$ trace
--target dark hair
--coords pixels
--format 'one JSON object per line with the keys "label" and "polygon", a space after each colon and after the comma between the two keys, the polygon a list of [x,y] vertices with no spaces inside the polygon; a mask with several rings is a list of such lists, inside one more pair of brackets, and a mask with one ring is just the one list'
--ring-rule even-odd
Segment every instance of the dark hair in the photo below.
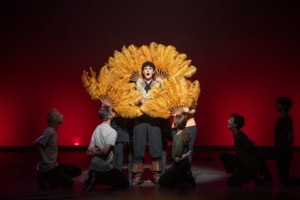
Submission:
{"label": "dark hair", "polygon": [[109,106],[104,106],[100,108],[98,112],[98,114],[102,121],[106,121],[108,120],[110,115],[111,115],[111,110]]}
{"label": "dark hair", "polygon": [[54,108],[50,110],[47,114],[46,119],[48,124],[50,124],[54,122],[55,120],[54,116],[54,112],[58,110]]}
{"label": "dark hair", "polygon": [[142,68],[142,72],[146,66],[151,66],[149,67],[153,68],[154,72],[155,71],[155,67],[154,63],[150,62],[151,61],[147,61],[143,63]]}
{"label": "dark hair", "polygon": [[292,106],[292,104],[293,104],[291,99],[287,97],[280,97],[275,101],[278,103],[284,106],[286,106],[286,110],[289,111],[289,110]]}
{"label": "dark hair", "polygon": [[181,115],[179,114],[175,116],[174,121],[174,125],[175,125],[177,130],[182,130],[182,140],[184,145],[188,145],[188,144],[191,140],[190,134],[188,130],[186,128],[186,123],[187,121],[184,115]]}
{"label": "dark hair", "polygon": [[230,116],[234,119],[234,123],[236,124],[236,128],[239,129],[243,127],[245,123],[244,117],[238,114],[234,113]]}

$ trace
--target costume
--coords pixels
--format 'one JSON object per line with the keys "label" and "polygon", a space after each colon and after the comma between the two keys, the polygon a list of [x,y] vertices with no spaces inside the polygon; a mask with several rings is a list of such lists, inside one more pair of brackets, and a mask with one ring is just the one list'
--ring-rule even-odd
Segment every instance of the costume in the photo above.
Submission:
{"label": "costume", "polygon": [[258,169],[258,162],[257,153],[253,146],[253,141],[251,141],[245,133],[239,130],[236,134],[233,135],[234,142],[235,154],[230,153],[226,152],[222,152],[218,155],[225,168],[227,172],[232,174],[228,179],[226,183],[229,185],[241,185],[245,183],[249,182],[249,180],[254,180],[257,184],[261,184],[260,180],[257,175]]}
{"label": "costume", "polygon": [[[192,175],[191,170],[191,165],[188,157],[187,159],[182,160],[177,163],[174,161],[173,162],[171,167],[167,169],[165,173],[160,177],[158,184],[162,186],[165,186],[169,188],[173,188],[180,185],[183,186],[190,186],[195,187],[195,181]],[[174,157],[183,157],[181,156],[189,151],[189,145],[184,145],[182,139],[182,135],[177,133],[174,137],[173,141],[172,150],[172,156],[174,160],[176,158]]]}
{"label": "costume", "polygon": [[[260,151],[261,155],[264,160],[276,160],[280,182],[285,185],[300,185],[300,177],[294,177],[290,176],[290,169],[291,163],[293,156],[292,146],[293,142],[293,138],[288,137],[289,133],[293,133],[293,121],[290,115],[288,113],[278,119],[275,125],[274,134],[274,147],[264,148]],[[261,167],[261,174],[268,177],[271,177],[270,173],[266,165],[267,164],[262,163],[260,167]]]}
{"label": "costume", "polygon": [[[197,136],[197,128],[196,123],[194,117],[190,118],[189,117],[187,121],[187,125],[186,127],[189,133],[190,133],[191,141],[189,143],[189,148],[191,151],[190,156],[189,154],[189,159],[190,163],[192,163],[193,155],[194,144]],[[176,134],[176,128],[173,128],[172,131],[172,138],[173,136],[173,139]]]}
{"label": "costume", "polygon": [[[145,114],[141,116],[134,119],[134,123],[133,134],[133,140],[134,160],[132,168],[132,172],[134,173],[134,177],[132,181],[133,184],[137,185],[143,182],[144,161],[144,157],[146,148],[146,142],[148,141],[149,150],[152,162],[151,165],[151,169],[153,172],[154,183],[157,183],[158,180],[162,171],[162,165],[161,161],[162,157],[162,141],[161,128],[163,124],[162,118],[155,118]],[[142,102],[143,104],[148,97],[149,99],[149,95],[148,91],[154,86],[160,86],[159,82],[152,80],[149,85],[142,79],[136,80],[136,87],[141,93],[143,97]]]}
{"label": "costume", "polygon": [[279,118],[276,123],[275,127],[274,136],[275,152],[277,155],[277,163],[279,174],[279,178],[282,183],[288,183],[289,181],[289,175],[291,163],[293,155],[292,149],[293,139],[288,139],[288,135],[291,131],[293,134],[293,121],[290,115],[287,112],[287,114]]}
{"label": "costume", "polygon": [[[108,185],[115,188],[121,187],[121,188],[130,186],[126,177],[117,169],[112,165],[113,155],[113,151],[111,151],[105,157],[96,155],[92,157],[89,175],[89,179],[85,181],[84,186],[91,185],[87,188],[83,188],[91,190],[97,184]],[[103,149],[105,145],[110,145],[114,146],[117,137],[117,133],[109,124],[103,123],[98,125],[94,131],[90,143],[91,145],[96,146]]]}
{"label": "costume", "polygon": [[[144,45],[137,47],[134,45],[124,46],[121,51],[115,51],[113,56],[109,57],[108,61],[100,70],[98,76],[90,67],[90,72],[84,71],[82,75],[82,83],[93,100],[100,100],[102,104],[111,105],[119,116],[125,118],[134,119],[133,139],[134,153],[134,163],[132,167],[132,172],[142,179],[141,175],[143,171],[143,161],[146,143],[148,139],[149,148],[152,159],[151,168],[153,172],[154,183],[156,183],[162,170],[161,162],[162,152],[162,137],[161,132],[163,120],[178,112],[184,107],[189,107],[197,102],[200,92],[200,84],[198,80],[190,80],[191,76],[195,74],[196,70],[195,66],[191,65],[191,60],[187,60],[186,54],[179,53],[174,46],[167,46],[151,42],[150,45]],[[144,81],[142,77],[142,70],[141,66],[146,62],[150,62],[154,64],[155,68],[155,75],[150,83]]]}
{"label": "costume", "polygon": [[58,150],[57,138],[57,134],[56,130],[52,127],[47,127],[41,136],[34,141],[33,145],[39,144],[43,147],[39,149],[39,157],[37,167],[38,172],[37,177],[39,184],[40,188],[46,188],[48,183],[51,188],[63,187],[69,189],[73,187],[73,182],[72,178],[80,175],[82,171],[80,168],[72,165],[64,164],[58,164],[57,160]]}

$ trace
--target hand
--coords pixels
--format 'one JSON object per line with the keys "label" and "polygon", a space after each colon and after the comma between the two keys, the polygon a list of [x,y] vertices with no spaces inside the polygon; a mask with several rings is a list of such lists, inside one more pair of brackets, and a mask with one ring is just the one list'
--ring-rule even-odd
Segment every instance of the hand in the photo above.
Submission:
{"label": "hand", "polygon": [[189,156],[191,152],[191,151],[190,149],[187,153],[183,154],[183,158],[185,158]]}
{"label": "hand", "polygon": [[99,147],[89,147],[87,151],[86,150],[87,155],[97,155],[102,149]]}
{"label": "hand", "polygon": [[90,151],[89,148],[86,152],[87,155],[92,155],[90,156],[94,155],[93,151]]}
{"label": "hand", "polygon": [[188,113],[189,112],[189,108],[187,107],[183,107],[183,112]]}

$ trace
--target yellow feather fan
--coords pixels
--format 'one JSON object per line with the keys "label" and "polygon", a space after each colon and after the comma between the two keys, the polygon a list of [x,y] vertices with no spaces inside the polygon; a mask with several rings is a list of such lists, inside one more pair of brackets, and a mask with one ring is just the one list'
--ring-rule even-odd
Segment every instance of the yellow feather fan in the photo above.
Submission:
{"label": "yellow feather fan", "polygon": [[169,100],[169,106],[171,114],[172,115],[178,114],[182,112],[182,108],[185,107],[190,107],[197,102],[197,99],[200,93],[200,85],[198,81],[191,82],[191,81],[184,78],[174,77],[170,77],[167,82],[165,79],[162,83],[162,85],[163,89],[167,95]]}
{"label": "yellow feather fan", "polygon": [[[108,105],[114,107],[121,106],[130,110],[135,110],[140,108],[136,106],[141,100],[143,96],[139,92],[135,90],[135,83],[128,83],[128,79],[123,78],[118,76],[114,71],[114,69],[109,69],[106,65],[101,68],[98,78],[96,77],[96,73],[90,68],[91,75],[89,76],[88,72],[84,71],[82,78],[83,83],[87,91],[93,99],[99,99],[102,104]],[[136,111],[132,113],[140,113],[140,111]],[[124,113],[124,115],[128,116],[128,113]],[[138,114],[134,114],[135,117]]]}
{"label": "yellow feather fan", "polygon": [[[196,67],[191,65],[191,60],[187,60],[187,55],[178,52],[174,46],[167,46],[153,42],[149,46],[145,45],[138,47],[131,45],[127,48],[124,46],[121,51],[115,51],[113,56],[108,58],[108,63],[102,67],[98,76],[90,67],[90,73],[83,71],[82,78],[83,85],[92,99],[98,99],[103,103],[113,106],[119,115],[126,118],[134,118],[146,114],[152,117],[157,117],[168,118],[170,114],[178,113],[182,107],[189,107],[197,102],[200,92],[200,85],[198,81],[191,82],[189,78],[196,73]],[[141,106],[140,103],[143,97],[139,90],[135,89],[135,82],[142,77],[141,65],[147,61],[153,62],[156,67],[155,79],[161,83],[161,87],[153,87],[149,92],[150,98],[147,98]]]}
{"label": "yellow feather fan", "polygon": [[167,94],[163,89],[157,86],[153,86],[149,92],[149,94],[150,98],[146,99],[144,103],[141,106],[141,111],[146,114],[150,116],[155,118],[159,117],[163,118],[167,118],[170,116],[169,101]]}
{"label": "yellow feather fan", "polygon": [[86,89],[86,90],[93,100],[99,99],[99,95],[100,97],[98,86],[96,74],[93,70],[94,69],[90,68],[90,74],[92,75],[89,75],[89,72],[85,71],[83,72],[82,76],[82,80],[83,84]]}

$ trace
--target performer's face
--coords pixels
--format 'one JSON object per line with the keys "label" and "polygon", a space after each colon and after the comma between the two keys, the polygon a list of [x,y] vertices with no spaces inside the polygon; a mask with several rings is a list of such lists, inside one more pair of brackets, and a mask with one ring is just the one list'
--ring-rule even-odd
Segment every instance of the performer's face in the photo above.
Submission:
{"label": "performer's face", "polygon": [[234,118],[232,117],[231,116],[228,120],[228,128],[230,129],[235,128],[236,124],[234,122]]}
{"label": "performer's face", "polygon": [[144,79],[149,80],[151,80],[152,79],[155,72],[152,67],[148,66],[144,67],[143,71]]}

